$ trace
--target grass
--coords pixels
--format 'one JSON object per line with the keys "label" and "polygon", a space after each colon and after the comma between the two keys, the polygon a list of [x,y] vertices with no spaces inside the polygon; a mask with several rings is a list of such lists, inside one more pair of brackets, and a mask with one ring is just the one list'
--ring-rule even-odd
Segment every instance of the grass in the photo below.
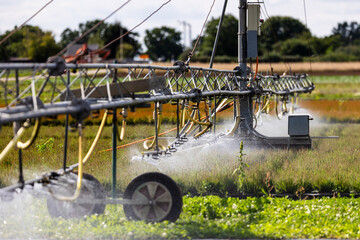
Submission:
{"label": "grass", "polygon": [[[247,173],[248,178],[245,180],[251,184],[258,182],[265,178],[266,174],[270,173],[272,183],[276,193],[294,193],[302,187],[308,192],[358,192],[360,179],[356,173],[360,168],[360,158],[357,154],[359,150],[359,136],[357,132],[360,130],[359,126],[337,125],[326,130],[320,135],[339,135],[341,139],[333,140],[314,140],[314,150],[305,150],[298,152],[292,152],[276,151],[269,154],[263,153],[256,157],[249,158],[250,166]],[[266,155],[266,161],[263,160]]]}
{"label": "grass", "polygon": [[221,198],[216,196],[198,197],[184,197],[183,212],[175,223],[164,222],[160,223],[149,223],[128,221],[123,213],[121,205],[108,205],[103,215],[86,217],[82,219],[73,219],[67,220],[60,218],[51,218],[47,213],[44,199],[33,199],[23,194],[16,200],[17,206],[11,203],[4,203],[0,206],[1,216],[5,217],[0,221],[0,239],[124,239],[167,239],[218,238],[226,239],[237,238],[249,238],[253,239],[266,238],[276,239],[285,238],[339,238],[356,239],[360,237],[360,218],[358,213],[360,209],[360,199],[348,198],[327,198],[302,201],[295,201],[284,198],[249,198],[241,200],[236,198]]}
{"label": "grass", "polygon": [[349,100],[360,99],[360,76],[313,76],[309,78],[314,82],[316,87],[312,94],[305,94],[301,95],[301,99],[324,100]]}

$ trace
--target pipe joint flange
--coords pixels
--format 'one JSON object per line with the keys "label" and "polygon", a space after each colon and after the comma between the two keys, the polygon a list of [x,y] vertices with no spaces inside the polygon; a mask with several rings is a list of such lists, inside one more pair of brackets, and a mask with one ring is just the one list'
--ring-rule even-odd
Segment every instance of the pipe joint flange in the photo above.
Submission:
{"label": "pipe joint flange", "polygon": [[80,107],[80,110],[75,113],[73,113],[70,115],[78,121],[78,122],[82,122],[85,119],[90,115],[91,109],[89,103],[81,99],[73,99],[71,103],[72,106],[76,106]]}
{"label": "pipe joint flange", "polygon": [[202,91],[200,89],[196,88],[195,88],[190,91],[189,92],[190,94],[194,94],[195,92],[195,96],[190,98],[190,101],[197,103],[200,103],[202,99]]}
{"label": "pipe joint flange", "polygon": [[49,63],[55,63],[56,65],[57,66],[53,69],[48,69],[48,72],[50,76],[59,76],[63,74],[66,68],[66,64],[64,59],[62,57],[56,56],[54,57],[49,57],[48,60]]}
{"label": "pipe joint flange", "polygon": [[179,61],[174,61],[176,62],[172,65],[175,66],[179,66],[179,69],[176,69],[175,72],[177,74],[182,74],[188,71],[186,63],[184,61],[178,60]]}

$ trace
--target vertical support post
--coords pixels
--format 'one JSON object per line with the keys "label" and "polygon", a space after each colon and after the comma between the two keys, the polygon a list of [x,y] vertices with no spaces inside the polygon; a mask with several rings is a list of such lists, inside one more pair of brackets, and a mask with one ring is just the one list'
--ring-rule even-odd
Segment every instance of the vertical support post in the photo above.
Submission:
{"label": "vertical support post", "polygon": [[154,108],[154,113],[155,129],[155,150],[158,154],[159,151],[158,138],[158,113],[159,109],[158,111],[159,105],[158,107],[158,102],[155,102],[154,105],[155,105]]}
{"label": "vertical support post", "polygon": [[[112,198],[116,198],[116,192],[117,174],[117,109],[113,107],[112,129]],[[116,81],[117,75],[117,69],[114,70],[113,83],[117,82]],[[117,63],[116,59],[114,63]]]}
{"label": "vertical support post", "polygon": [[[65,123],[65,129],[64,146],[64,151],[63,166],[63,170],[66,171],[67,163],[67,157],[68,139],[68,132],[69,118],[69,114],[66,114]],[[70,76],[70,71],[68,68],[67,75],[67,87],[66,91],[65,100],[67,101],[69,96],[69,92]]]}
{"label": "vertical support post", "polygon": [[[240,85],[241,89],[245,89],[247,86],[247,43],[247,0],[239,0],[240,5],[239,6],[239,20],[238,45],[238,58],[239,66],[241,70],[240,81]],[[240,116],[245,119],[240,123],[240,128],[237,134],[244,135],[249,135],[249,131],[253,130],[253,118],[252,95],[247,95],[240,99]]]}
{"label": "vertical support post", "polygon": [[112,130],[112,197],[115,198],[116,198],[116,188],[117,170],[117,148],[117,125],[116,127],[117,121],[116,117],[117,113],[117,109],[115,108],[113,108]]}
{"label": "vertical support post", "polygon": [[[21,183],[22,187],[24,187],[24,183],[23,168],[22,150],[20,149],[18,149],[18,153],[19,169],[19,183]],[[15,69],[15,73],[16,89],[16,97],[18,98],[20,93],[19,76],[19,74],[18,69]],[[15,134],[17,133],[20,127],[20,122],[15,122],[14,125],[14,130]]]}
{"label": "vertical support post", "polygon": [[[176,113],[177,119],[176,123],[177,131],[176,138],[179,139],[180,137],[179,132],[180,134],[180,114],[179,110],[180,106],[180,102],[178,98],[176,101],[177,107]],[[176,81],[176,89],[177,93],[179,91],[178,88],[179,88],[178,81]]]}
{"label": "vertical support post", "polygon": [[215,112],[214,112],[213,127],[213,131],[215,135],[216,132],[216,123],[217,111],[217,107],[216,96],[214,96],[214,108]]}

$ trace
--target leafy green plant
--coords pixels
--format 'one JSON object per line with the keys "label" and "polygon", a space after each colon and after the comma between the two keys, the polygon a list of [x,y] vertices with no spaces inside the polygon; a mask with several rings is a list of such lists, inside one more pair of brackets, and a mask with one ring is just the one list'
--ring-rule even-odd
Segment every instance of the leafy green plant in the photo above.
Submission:
{"label": "leafy green plant", "polygon": [[270,198],[266,197],[241,199],[228,197],[222,198],[217,196],[195,197],[184,196],[183,201],[183,212],[175,223],[166,222],[156,223],[149,223],[142,221],[130,221],[126,219],[121,205],[107,205],[103,215],[88,216],[82,219],[51,218],[47,212],[45,199],[29,199],[25,197],[21,200],[27,204],[0,204],[0,209],[3,218],[0,224],[0,239],[21,239],[25,238],[46,239],[178,239],[211,238],[234,239],[250,238],[254,239],[325,238],[360,239],[359,223],[360,199],[356,198],[330,198],[314,199],[303,201],[292,200],[285,198]]}
{"label": "leafy green plant", "polygon": [[244,152],[244,150],[243,141],[240,142],[239,154],[237,160],[238,164],[236,169],[234,170],[232,174],[237,176],[238,184],[238,188],[239,190],[242,188],[245,176],[245,167],[249,167],[249,165],[248,164],[244,162],[244,156],[246,155]]}
{"label": "leafy green plant", "polygon": [[40,152],[44,152],[44,151],[53,149],[54,145],[54,138],[50,137],[52,138],[50,138],[46,141],[43,143],[36,144],[36,149]]}

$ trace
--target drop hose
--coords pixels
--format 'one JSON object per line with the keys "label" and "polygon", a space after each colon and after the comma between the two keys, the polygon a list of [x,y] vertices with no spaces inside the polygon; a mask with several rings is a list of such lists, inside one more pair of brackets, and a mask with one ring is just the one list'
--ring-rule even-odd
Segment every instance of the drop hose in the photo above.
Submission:
{"label": "drop hose", "polygon": [[97,133],[93,142],[85,157],[82,160],[82,127],[80,123],[78,127],[79,135],[79,153],[78,160],[79,158],[78,165],[78,169],[77,186],[74,195],[70,197],[59,196],[55,195],[49,188],[49,191],[54,198],[61,201],[74,201],[80,196],[82,184],[83,176],[83,166],[87,161],[90,157],[94,150],[100,138],[102,132],[105,125],[108,114],[108,110],[106,110],[104,114],[103,118]]}
{"label": "drop hose", "polygon": [[34,129],[33,130],[30,139],[25,142],[21,142],[20,139],[24,134],[25,133],[27,128],[31,126],[30,125],[27,121],[23,125],[17,132],[13,138],[1,153],[0,156],[0,162],[6,157],[12,148],[16,146],[18,149],[22,149],[23,150],[27,148],[31,145],[32,145],[36,138],[38,134],[40,127],[40,120],[38,117],[35,121]]}
{"label": "drop hose", "polygon": [[[154,146],[156,143],[156,139],[157,141],[158,136],[154,135],[152,140],[146,140],[145,142],[144,140],[143,147],[147,150],[148,150],[155,147]],[[157,114],[157,132],[160,132],[161,120],[161,115],[162,115],[161,111],[157,110],[159,111],[154,111],[154,114]],[[159,146],[162,150],[166,150],[166,147],[160,144],[158,144]],[[151,141],[150,145],[149,143]]]}

